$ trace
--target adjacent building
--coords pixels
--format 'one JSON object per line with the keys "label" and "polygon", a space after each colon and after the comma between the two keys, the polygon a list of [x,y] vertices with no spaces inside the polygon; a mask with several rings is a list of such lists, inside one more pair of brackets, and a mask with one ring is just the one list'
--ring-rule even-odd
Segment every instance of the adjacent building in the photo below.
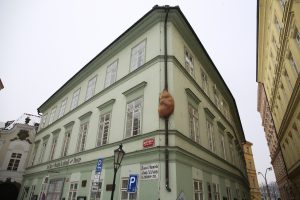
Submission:
{"label": "adjacent building", "polygon": [[21,117],[16,120],[6,122],[4,127],[0,129],[0,194],[1,198],[8,199],[16,199],[21,186],[22,181],[24,172],[27,165],[28,160],[31,147],[40,121],[40,117],[33,115],[24,113]]}
{"label": "adjacent building", "polygon": [[[28,196],[19,196],[19,199],[91,199],[110,199],[114,171],[113,166],[113,152],[121,143],[126,154],[116,175],[115,199],[145,199],[149,200],[181,198],[198,200],[205,199],[250,199],[249,186],[242,144],[246,141],[234,98],[203,46],[179,7],[155,6],[86,65],[68,81],[44,103],[37,110],[43,117],[34,144],[22,186],[24,190],[28,189]],[[132,175],[136,175],[138,179],[135,192],[128,193],[128,178]],[[101,158],[101,175],[95,175],[96,165]]]}
{"label": "adjacent building", "polygon": [[245,158],[247,171],[248,179],[250,187],[250,190],[251,200],[261,200],[261,195],[260,188],[258,182],[256,170],[253,156],[252,149],[252,143],[248,141],[247,141],[243,143],[244,156]]}
{"label": "adjacent building", "polygon": [[299,83],[300,57],[300,2],[296,0],[258,0],[258,26],[257,63],[257,80],[259,87],[258,109],[261,114],[271,155],[272,163],[281,195],[282,199],[299,199],[300,183],[300,137],[299,133],[300,127]]}

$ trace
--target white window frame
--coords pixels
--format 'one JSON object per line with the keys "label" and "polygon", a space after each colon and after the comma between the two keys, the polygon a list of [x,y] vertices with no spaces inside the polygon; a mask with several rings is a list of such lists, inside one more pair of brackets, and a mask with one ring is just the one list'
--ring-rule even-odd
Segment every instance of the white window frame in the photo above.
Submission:
{"label": "white window frame", "polygon": [[[99,200],[101,199],[102,191],[103,184],[103,180],[100,180],[98,184],[98,186],[93,186],[94,180],[91,180],[91,185],[90,196],[90,200]],[[93,188],[96,190],[95,192],[93,189]]]}
{"label": "white window frame", "polygon": [[209,96],[209,89],[208,78],[206,74],[202,69],[201,71],[202,85],[202,87],[205,93]]}
{"label": "white window frame", "polygon": [[292,54],[290,52],[290,57],[289,58],[290,64],[293,69],[293,70],[296,75],[296,77],[297,77],[299,73],[299,69],[295,60]]}
{"label": "white window frame", "polygon": [[134,71],[136,69],[140,67],[145,63],[146,57],[146,40],[141,41],[139,44],[132,48],[131,53],[130,67],[130,71]]}
{"label": "white window frame", "polygon": [[64,115],[66,107],[67,102],[67,98],[65,99],[61,102],[60,110],[59,111],[58,118],[60,118]]}
{"label": "white window frame", "polygon": [[48,125],[52,124],[55,120],[56,108],[58,107],[54,106],[56,107],[52,108],[49,119],[49,121]]}
{"label": "white window frame", "polygon": [[106,112],[108,113],[101,114],[99,117],[98,135],[97,140],[96,147],[102,146],[103,145],[108,144],[108,140],[110,131],[111,121],[111,112]]}
{"label": "white window frame", "polygon": [[48,114],[47,113],[43,115],[42,119],[41,128],[47,127],[46,126],[46,125]]}
{"label": "white window frame", "polygon": [[216,183],[211,184],[213,185],[213,188],[214,200],[220,200],[220,185]]}
{"label": "white window frame", "polygon": [[185,64],[184,66],[186,70],[187,70],[190,75],[194,77],[195,76],[194,73],[195,75],[194,70],[194,60],[192,55],[187,48],[184,48],[184,52]]}
{"label": "white window frame", "polygon": [[62,148],[62,152],[61,157],[63,157],[67,156],[68,149],[70,141],[72,129],[68,130],[67,130],[64,136],[64,139]]}
{"label": "white window frame", "polygon": [[39,159],[39,163],[42,163],[44,157],[45,151],[46,153],[47,144],[48,140],[47,140],[43,142],[41,149],[41,151]]}
{"label": "white window frame", "polygon": [[[125,136],[126,138],[141,134],[142,130],[143,112],[143,97],[140,97],[128,103],[126,109],[126,121]],[[135,120],[136,119],[138,120],[138,124],[136,128]],[[131,118],[128,117],[131,115]]]}
{"label": "white window frame", "polygon": [[81,88],[77,89],[73,94],[71,103],[70,107],[70,111],[71,110],[75,109],[78,105],[80,93]]}
{"label": "white window frame", "polygon": [[220,139],[221,143],[221,147],[222,155],[225,160],[227,159],[226,156],[226,150],[225,141],[225,137],[223,133],[219,133],[222,135],[220,137],[221,141]]}
{"label": "white window frame", "polygon": [[215,152],[215,139],[214,134],[213,123],[209,120],[207,118],[206,123],[207,134],[208,140],[208,145],[209,149],[213,152]]}
{"label": "white window frame", "polygon": [[[75,182],[71,182],[70,185],[68,193],[68,200],[75,200],[77,199],[77,195],[78,191],[79,183],[78,181],[73,181]],[[75,193],[75,198],[74,196]],[[75,187],[76,185],[76,189]]]}
{"label": "white window frame", "polygon": [[35,185],[32,185],[30,190],[29,199],[30,200],[31,200],[34,194],[35,190]]}
{"label": "white window frame", "polygon": [[227,186],[226,189],[227,200],[231,200],[232,198],[231,194],[231,190],[230,187]]}
{"label": "white window frame", "polygon": [[[128,193],[127,191],[128,181],[128,177],[125,177],[121,179],[121,189],[120,187],[121,193],[121,200],[136,200],[138,199],[137,195],[138,197],[138,188],[135,193]],[[127,198],[123,198],[123,194],[126,194],[127,196]]]}
{"label": "white window frame", "polygon": [[57,144],[58,136],[56,135],[57,136],[53,136],[51,147],[49,158],[49,160],[53,160],[55,152],[55,151]]}
{"label": "white window frame", "polygon": [[195,200],[202,200],[204,199],[203,195],[204,197],[203,190],[203,184],[202,180],[198,180],[194,179],[193,182],[194,197],[192,198]]}
{"label": "white window frame", "polygon": [[89,81],[87,87],[86,95],[85,100],[86,101],[94,96],[95,92],[96,85],[97,79],[97,75],[96,75],[91,79]]}
{"label": "white window frame", "polygon": [[88,121],[83,123],[80,126],[79,138],[78,139],[77,152],[81,152],[85,150],[85,147],[87,138],[89,122]]}
{"label": "white window frame", "polygon": [[104,88],[105,88],[113,84],[116,80],[117,76],[118,64],[118,60],[115,61],[107,67],[106,73],[105,84]]}
{"label": "white window frame", "polygon": [[296,29],[295,33],[296,31],[295,35],[295,39],[298,45],[299,48],[300,46],[300,33],[297,28],[294,29]]}
{"label": "white window frame", "polygon": [[30,165],[28,166],[33,166],[34,164],[34,162],[36,158],[37,152],[39,145],[39,143],[36,143],[33,149],[31,160]]}
{"label": "white window frame", "polygon": [[20,153],[13,152],[11,155],[7,168],[8,171],[18,171],[18,169],[22,156],[22,154]]}
{"label": "white window frame", "polygon": [[192,105],[189,103],[188,105],[189,121],[190,137],[192,140],[198,143],[200,143],[199,125],[199,118],[198,109],[197,109]]}

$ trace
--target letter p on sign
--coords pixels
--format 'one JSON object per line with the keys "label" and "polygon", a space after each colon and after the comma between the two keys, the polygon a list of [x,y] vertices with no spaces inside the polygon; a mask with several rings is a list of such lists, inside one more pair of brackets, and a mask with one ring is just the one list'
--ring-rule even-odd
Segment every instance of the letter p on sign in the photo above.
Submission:
{"label": "letter p on sign", "polygon": [[137,188],[138,175],[130,175],[129,177],[127,191],[129,193],[135,193]]}

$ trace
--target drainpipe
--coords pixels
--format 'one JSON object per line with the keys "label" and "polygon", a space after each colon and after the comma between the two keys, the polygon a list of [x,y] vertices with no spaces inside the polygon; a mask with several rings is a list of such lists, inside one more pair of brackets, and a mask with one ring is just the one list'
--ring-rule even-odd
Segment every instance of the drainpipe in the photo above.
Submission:
{"label": "drainpipe", "polygon": [[[168,126],[169,122],[169,117],[166,117],[165,120],[165,176],[166,184],[165,186],[167,191],[170,192],[171,192],[171,188],[169,186],[169,152],[168,148],[169,144],[168,138],[169,140],[169,128]],[[164,90],[168,91],[168,79],[167,60],[168,55],[167,48],[167,23],[169,10],[169,6],[167,4],[165,7],[166,15],[165,14],[164,30],[164,64],[165,72],[164,77],[165,79]]]}

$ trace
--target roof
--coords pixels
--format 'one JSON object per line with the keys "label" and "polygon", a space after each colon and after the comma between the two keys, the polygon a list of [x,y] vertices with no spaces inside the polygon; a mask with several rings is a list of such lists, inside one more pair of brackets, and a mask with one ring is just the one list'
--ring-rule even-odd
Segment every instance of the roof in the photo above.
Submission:
{"label": "roof", "polygon": [[165,6],[160,6],[156,5],[136,22],[117,38],[110,44],[105,48],[89,62],[72,77],[41,105],[37,110],[39,114],[41,109],[41,108],[49,103],[50,99],[51,99],[63,91],[64,88],[74,80],[82,72],[97,58],[101,56],[113,46],[121,40],[127,34],[131,31],[139,24],[148,17],[159,10],[164,10],[168,9],[171,11],[177,12],[186,24],[201,48],[211,64],[219,79],[222,83],[224,86],[227,93],[230,94],[231,99],[233,102],[234,108],[236,112],[236,116],[235,116],[238,120],[238,124],[239,124],[237,128],[241,131],[242,135],[242,140],[244,141],[245,139],[244,132],[242,127],[240,118],[235,100],[232,94],[215,65],[201,42],[193,29],[179,7],[180,6],[177,6],[171,7],[167,5]]}
{"label": "roof", "polygon": [[18,119],[11,121],[12,123],[6,127],[4,128],[7,130],[11,129],[17,124],[26,124],[25,121],[25,120],[28,116],[30,119],[29,123],[28,124],[28,125],[33,126],[37,123],[40,123],[40,117],[38,116],[26,113],[25,113],[18,118]]}

